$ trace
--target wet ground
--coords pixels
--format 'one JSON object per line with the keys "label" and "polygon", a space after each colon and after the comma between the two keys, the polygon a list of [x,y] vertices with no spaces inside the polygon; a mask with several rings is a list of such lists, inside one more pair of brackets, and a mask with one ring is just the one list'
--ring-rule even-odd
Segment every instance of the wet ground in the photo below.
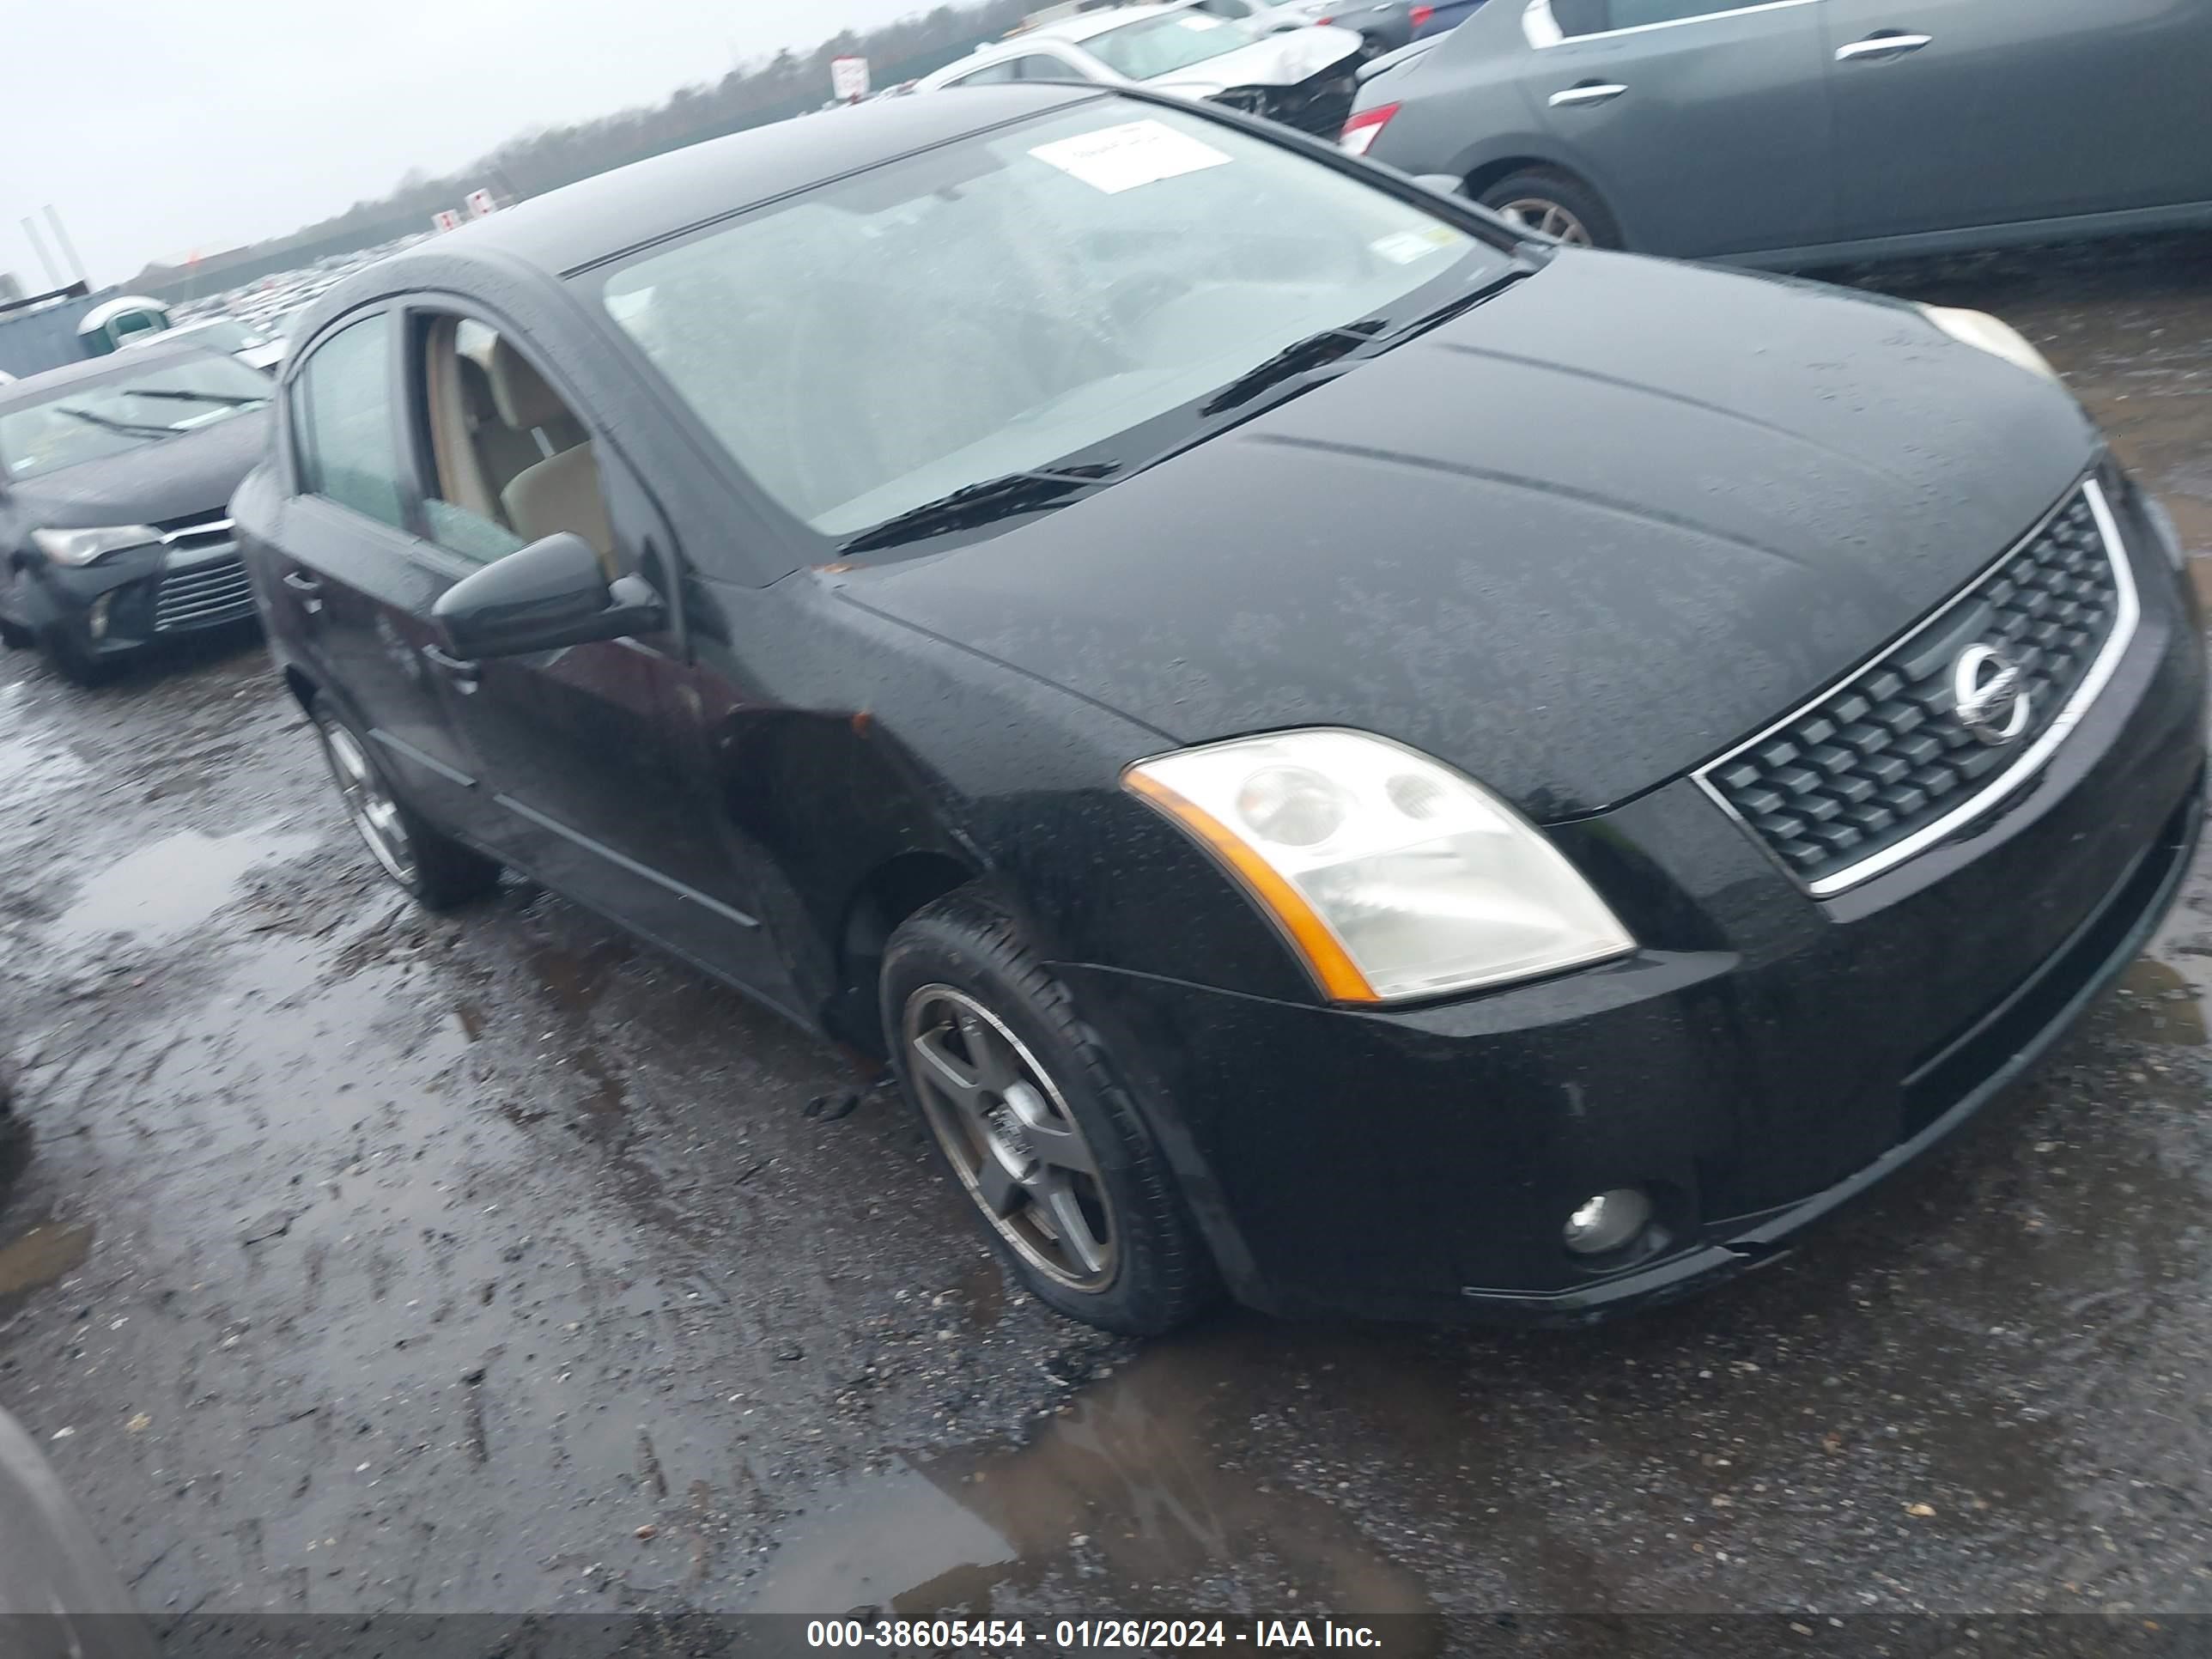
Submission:
{"label": "wet ground", "polygon": [[[1428,1612],[2212,1611],[2212,1115],[2206,1113],[2212,876],[2201,864],[2171,925],[2123,986],[1961,1148],[1906,1177],[1782,1265],[1692,1304],[1582,1335],[1291,1327],[1232,1314],[1144,1350],[1068,1325],[1006,1287],[903,1110],[878,1095],[842,1111],[857,1077],[840,1057],[560,901],[518,886],[455,919],[426,919],[379,879],[341,822],[298,716],[247,645],[87,695],[18,652],[0,661],[0,1040],[39,1152],[0,1218],[0,1398],[48,1449],[150,1612],[710,1608]],[[2199,237],[1855,273],[1874,286],[2002,312],[2047,347],[2203,554],[2212,555],[2212,240]]]}

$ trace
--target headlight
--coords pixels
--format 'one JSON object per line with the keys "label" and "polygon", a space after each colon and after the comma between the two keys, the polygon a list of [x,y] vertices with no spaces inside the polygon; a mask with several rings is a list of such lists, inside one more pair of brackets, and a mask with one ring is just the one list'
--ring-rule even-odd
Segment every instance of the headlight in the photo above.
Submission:
{"label": "headlight", "polygon": [[72,566],[88,566],[116,551],[161,541],[161,532],[149,526],[113,526],[33,531],[32,541],[46,556],[58,563]]}
{"label": "headlight", "polygon": [[1386,738],[1326,727],[1233,740],[1139,762],[1125,774],[1125,783],[1210,848],[1284,933],[1328,995],[1339,1001],[1374,1003],[1475,988],[1590,963],[1632,951],[1635,941],[1569,862],[1511,807],[1449,769]]}
{"label": "headlight", "polygon": [[2056,382],[2061,378],[2039,350],[2014,328],[1990,314],[1966,309],[1923,306],[1918,307],[1928,319],[1955,341],[1985,351]]}

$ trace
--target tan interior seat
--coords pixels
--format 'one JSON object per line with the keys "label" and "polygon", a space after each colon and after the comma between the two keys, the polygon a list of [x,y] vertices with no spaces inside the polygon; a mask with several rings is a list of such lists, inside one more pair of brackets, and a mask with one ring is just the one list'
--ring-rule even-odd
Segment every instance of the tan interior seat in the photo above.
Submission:
{"label": "tan interior seat", "polygon": [[465,425],[477,468],[493,500],[484,503],[458,498],[459,504],[494,520],[501,514],[497,499],[507,483],[546,457],[529,432],[513,428],[501,417],[487,370],[473,358],[455,355],[453,361],[459,377]]}
{"label": "tan interior seat", "polygon": [[[582,537],[605,561],[612,556],[613,539],[601,490],[599,471],[590,443],[582,442],[532,464],[509,479],[500,490],[501,500],[514,532],[528,542],[567,531]],[[519,432],[539,432],[574,424],[564,403],[538,372],[501,337],[495,343],[488,368],[492,395],[501,421]]]}

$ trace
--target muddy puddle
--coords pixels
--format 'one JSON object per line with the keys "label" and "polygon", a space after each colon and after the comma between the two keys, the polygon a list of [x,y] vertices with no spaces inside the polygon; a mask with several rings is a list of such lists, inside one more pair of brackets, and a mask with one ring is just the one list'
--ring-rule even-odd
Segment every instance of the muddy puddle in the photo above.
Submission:
{"label": "muddy puddle", "polygon": [[173,938],[217,913],[238,894],[245,876],[259,866],[299,856],[313,848],[319,837],[264,827],[220,837],[185,830],[153,842],[88,878],[76,900],[55,921],[58,932],[83,940],[122,934],[145,943]]}
{"label": "muddy puddle", "polygon": [[1135,1591],[1170,1598],[1261,1574],[1276,1580],[1282,1606],[1376,1613],[1424,1613],[1431,1602],[1421,1579],[1379,1550],[1346,1510],[1297,1485],[1249,1470],[1218,1448],[1264,1390],[1270,1343],[1235,1321],[1227,1329],[1149,1348],[1126,1369],[1089,1387],[1019,1449],[908,1460],[817,1496],[759,1580],[746,1605],[763,1613],[879,1609],[892,1617],[989,1614],[998,1593],[1101,1587],[1124,1599]]}
{"label": "muddy puddle", "polygon": [[88,1256],[96,1230],[91,1224],[47,1224],[33,1227],[0,1246],[0,1299],[20,1295],[55,1282],[82,1266]]}

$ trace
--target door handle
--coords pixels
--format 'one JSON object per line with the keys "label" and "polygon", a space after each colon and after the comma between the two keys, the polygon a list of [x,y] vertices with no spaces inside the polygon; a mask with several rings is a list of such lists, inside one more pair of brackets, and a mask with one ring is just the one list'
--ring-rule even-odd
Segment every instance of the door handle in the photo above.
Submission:
{"label": "door handle", "polygon": [[1623,84],[1585,82],[1553,94],[1548,100],[1552,107],[1589,106],[1607,102],[1625,94],[1629,89]]}
{"label": "door handle", "polygon": [[1843,63],[1890,60],[1919,50],[1932,44],[1932,36],[1902,33],[1875,35],[1847,45],[1837,50],[1834,55],[1837,61]]}
{"label": "door handle", "polygon": [[319,580],[299,570],[287,570],[281,578],[287,587],[302,596],[302,611],[310,615],[319,613],[323,609],[323,603],[320,598],[321,584]]}
{"label": "door handle", "polygon": [[423,656],[451,678],[461,691],[467,692],[476,690],[480,676],[480,665],[477,662],[457,659],[434,643],[423,645],[421,648]]}

